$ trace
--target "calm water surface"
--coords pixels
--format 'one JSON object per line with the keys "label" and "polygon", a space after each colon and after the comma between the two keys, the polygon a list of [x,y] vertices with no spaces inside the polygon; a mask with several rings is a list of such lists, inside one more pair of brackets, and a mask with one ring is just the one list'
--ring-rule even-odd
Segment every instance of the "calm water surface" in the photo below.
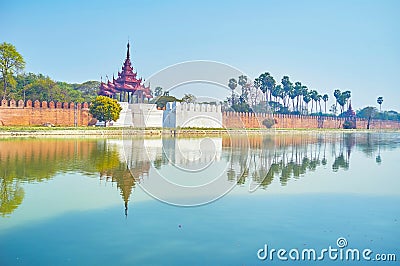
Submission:
{"label": "calm water surface", "polygon": [[[400,258],[400,133],[277,133],[263,135],[192,138],[149,138],[99,139],[77,138],[61,139],[37,138],[0,139],[0,265],[309,265],[398,265]],[[340,258],[348,249],[371,250],[371,261]],[[328,254],[318,261],[322,249],[337,249],[337,259],[330,259]],[[390,257],[394,253],[397,261],[376,262],[376,254]],[[278,258],[277,252],[270,254],[271,249],[285,249],[287,261]],[[306,258],[310,249],[317,251],[315,260]],[[264,261],[259,259],[257,253],[262,257],[267,244],[267,255]],[[294,250],[299,250],[299,260],[292,259],[296,254]]]}

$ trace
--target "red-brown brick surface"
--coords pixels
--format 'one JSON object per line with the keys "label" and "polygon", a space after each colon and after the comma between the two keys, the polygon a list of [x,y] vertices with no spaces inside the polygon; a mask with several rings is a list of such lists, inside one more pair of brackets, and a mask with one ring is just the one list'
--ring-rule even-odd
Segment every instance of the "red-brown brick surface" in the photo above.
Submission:
{"label": "red-brown brick surface", "polygon": [[37,101],[33,102],[28,100],[25,106],[21,100],[16,104],[12,101],[2,101],[0,108],[0,125],[9,126],[27,126],[42,125],[48,123],[58,126],[74,126],[76,118],[76,124],[79,126],[87,126],[89,122],[92,118],[87,107],[87,103],[83,103],[84,109],[80,104],[76,106],[73,104],[64,104],[64,106],[59,103],[55,104],[52,102],[41,102]]}
{"label": "red-brown brick surface", "polygon": [[[275,123],[273,127],[278,128],[332,128],[330,129],[339,128],[343,128],[344,118],[323,117],[313,116],[288,115],[274,114],[252,114],[246,113],[224,112],[223,115],[223,126],[226,128],[264,128],[266,127],[262,124],[265,119],[274,119]],[[388,121],[372,120],[370,123],[370,129],[400,129],[400,121]],[[368,121],[363,119],[356,119],[357,129],[366,129],[367,127]]]}

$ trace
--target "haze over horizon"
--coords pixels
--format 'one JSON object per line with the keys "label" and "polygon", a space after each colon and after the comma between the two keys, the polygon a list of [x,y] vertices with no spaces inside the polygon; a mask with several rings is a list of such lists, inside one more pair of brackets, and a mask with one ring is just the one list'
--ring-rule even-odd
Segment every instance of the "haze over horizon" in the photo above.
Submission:
{"label": "haze over horizon", "polygon": [[[146,79],[165,67],[185,61],[207,60],[225,63],[243,71],[252,79],[267,71],[279,82],[284,75],[288,75],[292,82],[300,81],[310,89],[315,89],[320,93],[329,95],[329,105],[334,104],[333,89],[350,90],[353,108],[358,109],[367,106],[377,106],[376,100],[379,95],[384,97],[383,110],[400,110],[400,92],[396,89],[400,70],[400,25],[399,21],[400,1],[379,1],[343,0],[332,2],[311,0],[307,1],[217,1],[152,1],[140,3],[133,1],[81,1],[73,0],[66,2],[41,0],[37,1],[9,1],[0,3],[0,20],[4,26],[0,28],[0,42],[13,43],[26,61],[25,71],[47,75],[55,80],[76,83],[110,77],[120,69],[126,53],[126,42],[130,39],[132,63],[139,76]],[[213,90],[204,86],[204,94],[213,96]]]}

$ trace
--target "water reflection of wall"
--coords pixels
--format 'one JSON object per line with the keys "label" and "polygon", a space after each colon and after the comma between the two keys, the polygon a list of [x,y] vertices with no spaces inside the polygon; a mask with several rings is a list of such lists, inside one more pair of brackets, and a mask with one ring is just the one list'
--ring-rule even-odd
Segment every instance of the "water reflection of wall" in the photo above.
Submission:
{"label": "water reflection of wall", "polygon": [[117,183],[117,186],[125,203],[129,200],[132,190],[135,185],[135,181],[126,165],[125,161],[121,159],[119,152],[111,145],[107,144],[107,140],[61,139],[10,139],[8,140],[0,140],[0,215],[4,216],[10,214],[22,203],[24,196],[23,183],[28,182],[40,182],[51,179],[58,173],[67,172],[78,172],[90,176],[99,175],[101,179],[105,179]]}
{"label": "water reflection of wall", "polygon": [[[388,147],[398,147],[396,138],[392,139],[390,135],[355,133],[314,133],[312,134],[296,134],[252,135],[244,137],[224,137],[222,141],[224,149],[230,148],[241,151],[240,153],[233,152],[229,157],[231,167],[227,174],[228,180],[235,182],[239,185],[252,181],[264,188],[268,187],[274,179],[278,178],[281,185],[285,187],[290,179],[298,179],[305,175],[308,171],[314,171],[319,167],[331,163],[332,171],[348,170],[350,165],[350,157],[354,147],[357,147],[367,155],[377,153],[376,157],[376,161],[379,165],[382,161],[380,154],[380,150],[384,143],[393,143]],[[333,162],[328,162],[328,150],[333,158]],[[253,163],[246,163],[249,161]]]}
{"label": "water reflection of wall", "polygon": [[316,133],[314,134],[293,134],[259,135],[240,137],[229,136],[220,138],[136,138],[120,140],[110,139],[91,140],[83,139],[7,139],[0,140],[0,215],[10,215],[22,202],[24,197],[23,182],[41,182],[53,178],[57,173],[68,172],[78,172],[90,176],[99,176],[103,180],[116,183],[126,207],[137,182],[146,182],[145,178],[151,178],[151,168],[173,167],[177,165],[191,169],[198,169],[210,162],[228,164],[225,175],[228,181],[241,185],[251,182],[266,189],[275,179],[283,186],[288,185],[290,180],[300,178],[310,171],[314,171],[320,166],[328,166],[334,171],[348,170],[350,166],[352,152],[357,149],[370,158],[376,157],[376,163],[380,164],[384,159],[381,155],[382,150],[399,148],[400,142],[399,134],[329,133]]}

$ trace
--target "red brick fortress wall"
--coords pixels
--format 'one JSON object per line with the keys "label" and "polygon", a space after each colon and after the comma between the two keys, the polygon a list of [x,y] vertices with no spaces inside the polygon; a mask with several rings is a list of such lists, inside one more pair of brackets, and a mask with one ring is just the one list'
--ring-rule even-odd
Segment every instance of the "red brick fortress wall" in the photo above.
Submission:
{"label": "red brick fortress wall", "polygon": [[89,113],[88,103],[66,103],[56,102],[58,103],[42,101],[44,102],[34,101],[29,100],[25,102],[21,100],[17,102],[14,100],[6,101],[8,100],[2,100],[0,106],[0,126],[32,126],[48,124],[52,124],[56,126],[87,126],[92,117]]}
{"label": "red brick fortress wall", "polygon": [[[294,115],[249,113],[224,112],[222,118],[224,128],[264,128],[266,127],[262,124],[265,119],[274,119],[275,123],[274,128],[306,128],[332,128],[330,129],[339,128],[343,128],[344,118],[314,116]],[[389,121],[371,120],[370,125],[370,129],[400,129],[400,121]],[[357,129],[367,129],[368,120],[362,119],[357,119],[356,120]]]}
{"label": "red brick fortress wall", "polygon": [[[0,126],[34,126],[48,124],[52,124],[56,126],[87,126],[93,117],[89,114],[89,103],[69,103],[38,101],[33,102],[29,100],[24,103],[22,100],[18,101],[12,100],[2,100],[0,103]],[[274,128],[302,128],[306,129],[319,128],[343,128],[344,118],[294,115],[250,113],[222,112],[222,119],[224,128],[266,128],[262,123],[265,119],[274,119],[275,123]],[[400,129],[400,121],[389,121],[371,120],[370,125],[370,129]],[[364,119],[356,119],[357,129],[366,129],[368,121]]]}

